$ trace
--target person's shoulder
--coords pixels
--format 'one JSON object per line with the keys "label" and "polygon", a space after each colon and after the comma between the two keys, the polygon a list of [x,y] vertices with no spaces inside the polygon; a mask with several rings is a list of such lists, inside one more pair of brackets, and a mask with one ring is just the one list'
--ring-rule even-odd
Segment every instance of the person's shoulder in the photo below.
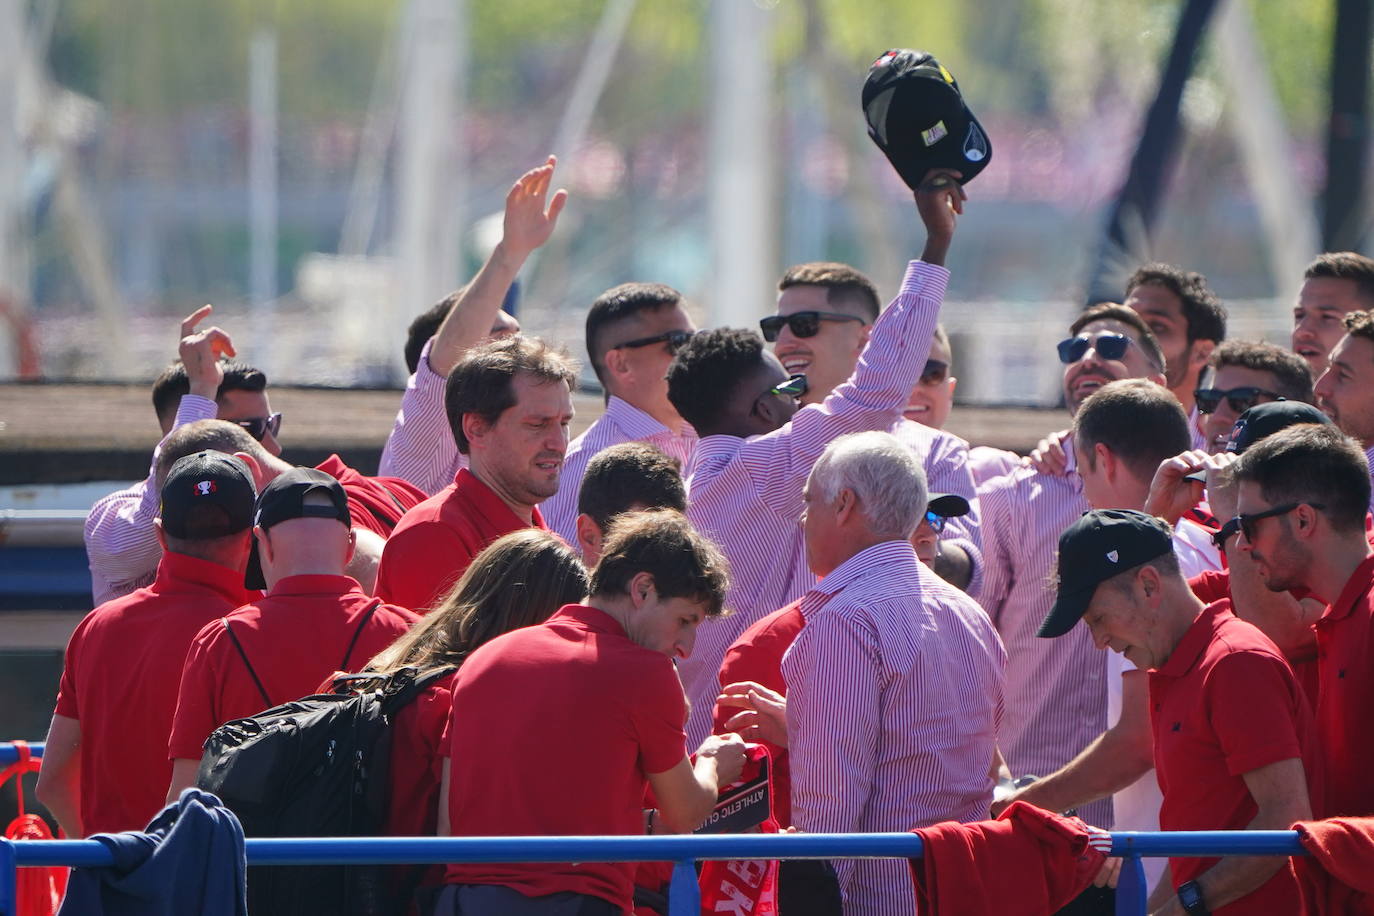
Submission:
{"label": "person's shoulder", "polygon": [[422,618],[420,614],[399,605],[383,602],[378,606],[373,619],[379,622],[407,629]]}

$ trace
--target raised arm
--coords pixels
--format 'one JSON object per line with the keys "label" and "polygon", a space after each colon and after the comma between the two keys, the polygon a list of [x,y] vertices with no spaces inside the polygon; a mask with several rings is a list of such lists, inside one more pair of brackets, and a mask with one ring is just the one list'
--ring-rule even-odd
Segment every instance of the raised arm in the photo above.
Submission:
{"label": "raised arm", "polygon": [[444,409],[445,379],[464,353],[490,335],[519,328],[499,308],[528,256],[550,238],[568,196],[564,189],[548,194],[556,161],[551,155],[545,164],[527,172],[516,181],[507,195],[502,238],[471,282],[449,296],[451,308],[423,352],[415,374],[410,378],[393,429],[383,450],[379,474],[404,478],[431,494],[450,483],[461,462]]}

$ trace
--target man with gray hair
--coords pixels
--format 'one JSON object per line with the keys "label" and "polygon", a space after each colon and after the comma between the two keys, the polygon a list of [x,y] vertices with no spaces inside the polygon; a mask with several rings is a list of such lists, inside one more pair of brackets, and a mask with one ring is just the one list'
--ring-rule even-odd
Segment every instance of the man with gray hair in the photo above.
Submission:
{"label": "man with gray hair", "polygon": [[[909,540],[926,510],[928,483],[912,451],[887,432],[847,434],[831,443],[814,465],[804,489],[807,563],[819,579],[799,603],[806,623],[781,664],[787,687],[786,737],[791,759],[793,824],[802,831],[826,833],[903,831],[947,820],[970,822],[985,818],[992,799],[998,722],[1001,714],[1005,653],[992,623],[972,599],[921,565]],[[837,860],[845,914],[911,914],[916,904],[907,865],[900,860]]]}

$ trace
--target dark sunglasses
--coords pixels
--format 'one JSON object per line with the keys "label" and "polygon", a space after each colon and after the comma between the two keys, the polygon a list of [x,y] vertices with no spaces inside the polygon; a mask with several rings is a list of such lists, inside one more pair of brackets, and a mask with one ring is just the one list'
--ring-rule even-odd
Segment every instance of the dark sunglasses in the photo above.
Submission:
{"label": "dark sunglasses", "polygon": [[1227,390],[1217,389],[1196,389],[1194,395],[1199,411],[1205,415],[1215,412],[1224,398],[1232,410],[1239,414],[1256,405],[1261,397],[1267,397],[1276,400],[1285,400],[1280,394],[1257,387],[1240,387]]}
{"label": "dark sunglasses", "polygon": [[1090,348],[1094,349],[1100,358],[1106,360],[1118,360],[1122,358],[1133,341],[1124,334],[1106,332],[1092,337],[1085,335],[1066,339],[1058,343],[1057,350],[1062,363],[1071,364],[1082,360]]}
{"label": "dark sunglasses", "polygon": [[821,321],[854,321],[863,324],[864,320],[854,315],[816,311],[799,311],[786,316],[780,315],[769,316],[760,320],[760,325],[764,339],[769,342],[776,342],[784,325],[790,328],[793,335],[799,338],[811,338],[819,332]]}
{"label": "dark sunglasses", "polygon": [[278,412],[266,417],[256,417],[242,420],[232,421],[247,431],[255,440],[262,441],[269,432],[274,438],[278,435],[282,421],[282,414]]}
{"label": "dark sunglasses", "polygon": [[1224,551],[1228,540],[1239,532],[1240,528],[1240,522],[1239,518],[1232,518],[1225,523],[1220,529],[1212,534],[1212,541],[1218,549]]}
{"label": "dark sunglasses", "polygon": [[1308,505],[1317,510],[1325,510],[1325,505],[1312,503],[1295,502],[1275,507],[1259,513],[1238,515],[1230,521],[1235,522],[1247,541],[1253,542],[1256,535],[1256,523],[1264,519],[1288,514],[1303,505]]}
{"label": "dark sunglasses", "polygon": [[928,510],[925,514],[925,521],[934,533],[939,534],[942,532],[947,522],[947,518],[932,511]]}
{"label": "dark sunglasses", "polygon": [[784,396],[798,398],[806,394],[809,389],[807,377],[801,374],[791,376],[785,381],[767,390],[764,394]]}
{"label": "dark sunglasses", "polygon": [[647,337],[630,340],[613,346],[608,349],[640,348],[666,342],[668,351],[675,354],[696,332],[683,330],[672,330],[663,333]]}
{"label": "dark sunglasses", "polygon": [[919,382],[923,385],[937,385],[945,382],[948,377],[949,367],[947,363],[936,360],[927,360]]}

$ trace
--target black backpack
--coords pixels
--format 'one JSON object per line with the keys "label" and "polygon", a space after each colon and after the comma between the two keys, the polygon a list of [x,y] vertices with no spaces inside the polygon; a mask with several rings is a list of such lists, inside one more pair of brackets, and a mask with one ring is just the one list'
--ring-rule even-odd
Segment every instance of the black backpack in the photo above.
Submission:
{"label": "black backpack", "polygon": [[[388,676],[356,675],[336,681],[337,693],[308,696],[220,726],[207,739],[197,775],[197,786],[215,794],[239,817],[247,837],[379,836],[388,811],[391,728],[395,715],[430,684],[456,670],[450,666],[421,674],[409,667]],[[425,867],[414,867],[410,882],[392,866],[257,866],[248,869],[248,905],[253,916],[280,914],[325,914],[341,916],[406,913],[412,883],[417,883]]]}

